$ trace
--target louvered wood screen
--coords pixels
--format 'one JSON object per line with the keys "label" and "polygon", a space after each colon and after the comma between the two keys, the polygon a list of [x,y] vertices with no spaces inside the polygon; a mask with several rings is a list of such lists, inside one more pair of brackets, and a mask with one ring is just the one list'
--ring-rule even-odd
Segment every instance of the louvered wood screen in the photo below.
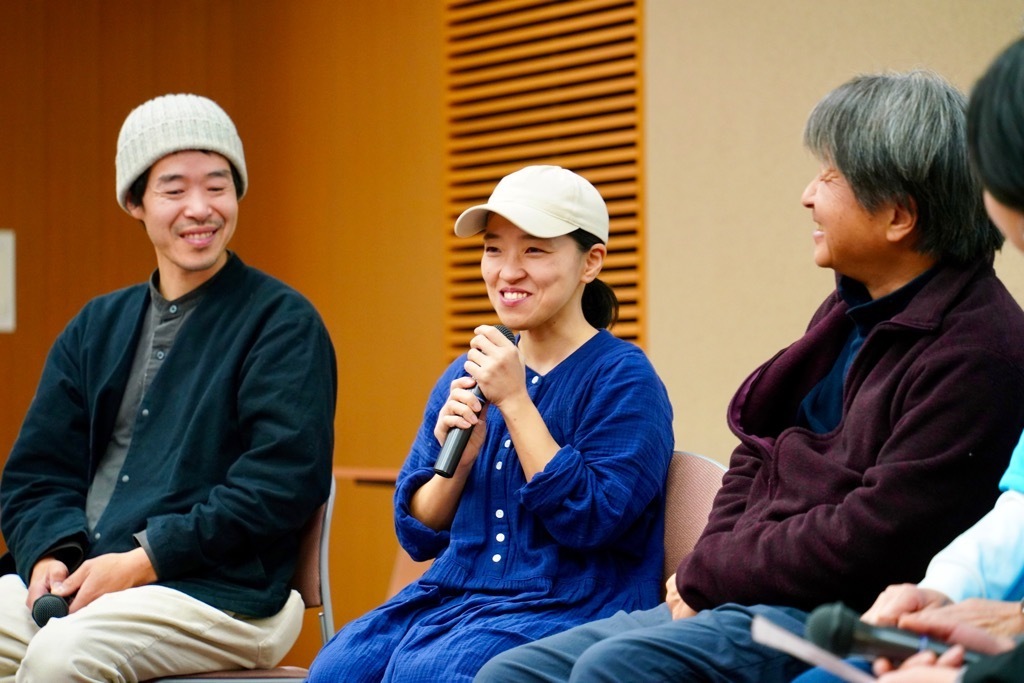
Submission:
{"label": "louvered wood screen", "polygon": [[620,303],[619,318],[611,332],[643,346],[642,226],[640,173],[638,2],[606,0],[449,0],[446,6],[447,93],[446,264],[446,351],[450,360],[465,350],[476,325],[497,323],[479,272],[482,238],[457,239],[452,232],[455,219],[466,207],[484,202],[501,177],[529,164],[553,164],[569,168],[590,180],[607,200],[611,219],[611,234],[601,279],[614,288]]}

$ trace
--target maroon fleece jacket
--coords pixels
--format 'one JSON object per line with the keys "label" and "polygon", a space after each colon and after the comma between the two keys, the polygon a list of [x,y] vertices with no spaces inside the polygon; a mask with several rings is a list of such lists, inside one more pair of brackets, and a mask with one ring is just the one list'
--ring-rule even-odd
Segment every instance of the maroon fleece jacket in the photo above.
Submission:
{"label": "maroon fleece jacket", "polygon": [[849,370],[844,387],[842,420],[836,430],[821,435],[794,425],[799,402],[829,370],[852,329],[845,304],[835,291],[816,312],[804,336],[764,364],[745,380],[729,405],[728,423],[739,439],[705,530],[695,548],[678,566],[677,583],[682,598],[694,609],[706,609],[725,603],[786,605],[809,610],[822,603],[840,601],[865,610],[886,585],[922,579],[930,557],[992,508],[998,493],[997,484],[1024,426],[1024,314],[987,263],[964,267],[943,266],[901,313],[872,329]]}

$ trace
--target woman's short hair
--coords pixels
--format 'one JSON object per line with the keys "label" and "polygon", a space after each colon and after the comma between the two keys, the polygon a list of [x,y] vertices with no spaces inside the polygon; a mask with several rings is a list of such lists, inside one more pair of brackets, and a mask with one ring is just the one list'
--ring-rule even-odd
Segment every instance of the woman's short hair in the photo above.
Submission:
{"label": "woman's short hair", "polygon": [[804,143],[821,161],[835,167],[848,180],[859,203],[872,213],[889,202],[916,208],[918,235],[916,249],[948,262],[966,263],[991,256],[1002,245],[1003,237],[989,221],[982,202],[981,186],[969,163],[966,138],[966,97],[946,80],[930,71],[918,70],[909,72],[857,76],[825,96],[814,108],[805,127]]}
{"label": "woman's short hair", "polygon": [[984,186],[995,199],[1007,206],[1024,212],[1024,37],[1014,42],[999,55],[975,86],[970,99],[967,117],[967,139],[971,158]]}

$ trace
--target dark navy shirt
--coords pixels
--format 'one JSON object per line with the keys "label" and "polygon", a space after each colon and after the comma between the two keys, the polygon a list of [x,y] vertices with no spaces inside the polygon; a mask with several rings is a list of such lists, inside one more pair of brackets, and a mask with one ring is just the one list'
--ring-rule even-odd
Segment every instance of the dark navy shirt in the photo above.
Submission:
{"label": "dark navy shirt", "polygon": [[931,278],[935,271],[934,267],[894,292],[878,299],[872,299],[866,287],[858,281],[843,276],[838,279],[837,291],[848,307],[847,314],[853,323],[853,328],[831,370],[805,397],[798,410],[797,425],[821,434],[829,432],[838,427],[842,417],[844,383],[848,370],[868,335],[877,324],[889,320],[902,311]]}

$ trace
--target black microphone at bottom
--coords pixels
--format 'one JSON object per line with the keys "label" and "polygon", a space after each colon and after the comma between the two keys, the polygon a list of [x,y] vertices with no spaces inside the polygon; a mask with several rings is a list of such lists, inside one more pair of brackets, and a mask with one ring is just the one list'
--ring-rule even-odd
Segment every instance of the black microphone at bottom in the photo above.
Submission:
{"label": "black microphone at bottom", "polygon": [[[454,428],[449,431],[434,466],[435,473],[448,479],[453,476],[470,437],[472,430],[472,426],[466,429]],[[515,343],[515,338],[513,332],[503,325],[494,325],[510,342]],[[483,404],[487,401],[478,385],[473,387],[472,392]]]}
{"label": "black microphone at bottom", "polygon": [[[862,656],[873,658],[883,657],[897,663],[920,651],[928,650],[940,655],[949,649],[950,645],[904,629],[874,626],[860,620],[859,615],[840,602],[820,606],[811,612],[806,622],[805,637],[812,643],[841,657]],[[977,662],[981,656],[977,653],[967,651],[963,657],[967,664]]]}
{"label": "black microphone at bottom", "polygon": [[68,603],[65,598],[49,593],[47,593],[36,599],[32,607],[32,618],[39,627],[43,627],[52,618],[58,618],[67,616],[69,609]]}

